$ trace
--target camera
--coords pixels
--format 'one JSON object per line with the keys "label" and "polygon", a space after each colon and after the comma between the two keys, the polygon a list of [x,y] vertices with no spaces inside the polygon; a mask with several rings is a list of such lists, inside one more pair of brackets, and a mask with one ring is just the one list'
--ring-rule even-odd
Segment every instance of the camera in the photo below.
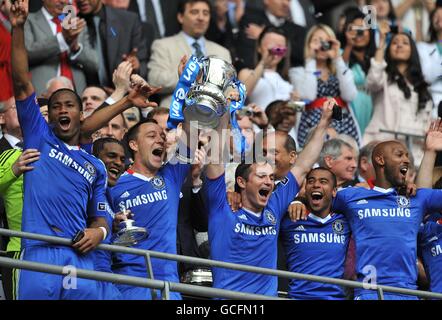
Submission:
{"label": "camera", "polygon": [[390,28],[390,33],[397,34],[399,31],[398,25],[391,25]]}
{"label": "camera", "polygon": [[320,41],[321,45],[320,50],[322,51],[326,51],[330,50],[332,46],[332,42],[330,41],[324,41],[322,40]]}
{"label": "camera", "polygon": [[283,57],[286,53],[287,52],[287,48],[285,47],[274,47],[269,50],[269,53],[272,55]]}
{"label": "camera", "polygon": [[305,110],[306,103],[303,101],[295,101],[291,100],[287,102],[287,106],[294,109],[296,113],[297,112],[304,112]]}
{"label": "camera", "polygon": [[342,110],[340,106],[339,108],[339,106],[335,104],[333,107],[332,114],[332,119],[334,120],[341,121],[342,119]]}
{"label": "camera", "polygon": [[356,35],[357,37],[361,37],[364,36],[364,30],[362,29],[357,29],[356,31]]}
{"label": "camera", "polygon": [[237,109],[237,114],[241,117],[247,116],[248,117],[253,117],[254,115],[253,109],[248,106],[244,106],[242,109],[238,110]]}

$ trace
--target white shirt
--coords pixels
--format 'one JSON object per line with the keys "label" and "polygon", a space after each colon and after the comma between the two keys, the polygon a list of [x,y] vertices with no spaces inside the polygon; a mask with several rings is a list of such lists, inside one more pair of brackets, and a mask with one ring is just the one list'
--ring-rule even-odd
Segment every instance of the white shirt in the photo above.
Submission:
{"label": "white shirt", "polygon": [[[149,0],[151,1],[154,8],[156,20],[157,20],[159,32],[161,37],[164,37],[165,33],[165,29],[164,20],[162,15],[162,11],[161,7],[160,2],[159,0]],[[147,22],[152,23],[151,21],[147,21],[146,12],[145,0],[137,0],[139,11],[142,22]]]}
{"label": "white shirt", "polygon": [[276,27],[281,27],[286,21],[286,19],[284,18],[279,18],[275,16],[268,11],[265,12],[265,13],[271,24]]}
{"label": "white shirt", "polygon": [[3,136],[13,148],[15,147],[17,143],[21,142],[21,140],[16,137],[9,134],[4,134]]}
{"label": "white shirt", "polygon": [[249,94],[249,98],[250,102],[255,103],[259,106],[264,110],[267,108],[268,104],[276,100],[290,100],[290,95],[293,90],[293,86],[289,82],[285,80],[275,71],[265,70],[263,75],[258,81],[253,91]]}
{"label": "white shirt", "polygon": [[290,8],[292,20],[295,24],[306,27],[307,25],[305,13],[303,8],[299,2],[298,0],[291,0],[290,3]]}
{"label": "white shirt", "polygon": [[185,37],[186,41],[191,49],[192,49],[193,54],[195,54],[195,47],[194,49],[193,44],[195,41],[200,45],[201,50],[205,56],[206,54],[207,56],[206,49],[206,45],[205,47],[206,41],[204,37],[200,37],[199,39],[196,39],[190,36],[183,31],[181,31],[181,34]]}

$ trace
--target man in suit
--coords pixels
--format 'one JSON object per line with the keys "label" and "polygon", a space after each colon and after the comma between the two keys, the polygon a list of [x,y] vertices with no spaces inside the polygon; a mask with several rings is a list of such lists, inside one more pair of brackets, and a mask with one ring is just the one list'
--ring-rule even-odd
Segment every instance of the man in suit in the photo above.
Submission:
{"label": "man in suit", "polygon": [[0,153],[6,150],[14,148],[22,148],[22,135],[21,128],[19,123],[15,104],[15,100],[13,96],[7,100],[0,103],[3,107],[0,111],[0,125],[2,130],[3,136],[0,140]]}
{"label": "man in suit", "polygon": [[213,42],[208,40],[204,37],[209,26],[210,18],[210,2],[207,0],[184,0],[179,3],[177,18],[182,27],[182,31],[173,36],[153,41],[151,59],[148,64],[148,75],[149,83],[153,86],[162,87],[161,94],[161,101],[160,106],[165,107],[169,107],[171,100],[171,96],[179,79],[177,69],[181,59],[185,55],[189,56],[193,54],[200,57],[203,56],[215,55],[231,63],[231,59],[229,51],[223,47]]}
{"label": "man in suit", "polygon": [[81,92],[86,86],[86,74],[98,72],[98,61],[96,55],[89,44],[85,21],[76,17],[72,19],[69,23],[62,22],[59,16],[63,14],[64,7],[69,4],[68,0],[43,0],[43,6],[38,12],[30,14],[25,26],[26,48],[28,52],[30,69],[32,77],[32,82],[38,95],[44,92],[47,81],[56,76],[65,76],[73,82],[77,91]]}
{"label": "man in suit", "polygon": [[180,28],[177,19],[178,0],[132,0],[130,2],[128,10],[132,11],[138,14],[143,23],[149,23],[154,29],[154,33],[155,39],[171,36],[179,32]]}
{"label": "man in suit", "polygon": [[264,10],[251,7],[247,7],[245,13],[240,22],[240,29],[237,46],[238,50],[238,56],[241,61],[243,66],[251,69],[255,68],[256,41],[264,27],[272,25],[283,29],[289,39],[291,47],[291,52],[290,63],[291,67],[300,66],[304,64],[304,43],[307,30],[303,27],[291,22],[290,15],[290,0],[263,0]]}
{"label": "man in suit", "polygon": [[135,13],[113,8],[102,3],[101,0],[77,0],[76,2],[81,16],[86,19],[89,33],[91,36],[91,42],[97,53],[99,61],[98,72],[93,82],[97,85],[108,87],[112,87],[112,75],[114,71],[123,60],[127,60],[132,63],[134,71],[138,73],[144,78],[146,74],[147,51],[146,40],[143,34],[141,22]]}

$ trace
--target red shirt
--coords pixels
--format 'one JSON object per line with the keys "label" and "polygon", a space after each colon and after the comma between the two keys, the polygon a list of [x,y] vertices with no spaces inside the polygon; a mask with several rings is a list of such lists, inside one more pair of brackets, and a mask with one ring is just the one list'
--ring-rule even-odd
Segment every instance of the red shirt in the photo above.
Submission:
{"label": "red shirt", "polygon": [[0,101],[4,101],[10,98],[14,95],[13,90],[12,80],[11,61],[11,37],[10,33],[0,21],[0,85]]}

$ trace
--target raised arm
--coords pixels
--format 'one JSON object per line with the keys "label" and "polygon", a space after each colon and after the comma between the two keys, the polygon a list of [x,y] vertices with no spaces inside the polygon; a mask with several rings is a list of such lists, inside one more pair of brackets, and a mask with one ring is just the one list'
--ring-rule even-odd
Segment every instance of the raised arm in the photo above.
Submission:
{"label": "raised arm", "polygon": [[11,59],[14,90],[16,100],[23,100],[35,92],[28,75],[29,71],[27,52],[25,46],[24,27],[28,14],[29,5],[28,0],[18,0],[12,3],[9,17],[12,28]]}
{"label": "raised arm", "polygon": [[[225,171],[225,165],[222,160],[223,158],[223,145],[222,136],[223,130],[227,129],[227,127],[229,120],[229,114],[228,112],[221,118],[220,123],[215,133],[218,141],[214,142],[214,139],[211,140],[212,151],[208,159],[209,163],[207,167],[206,174],[207,178],[211,179],[215,179],[221,176]],[[216,147],[218,149],[212,149]]]}
{"label": "raised arm", "polygon": [[112,119],[119,114],[133,105],[143,108],[148,107],[156,107],[157,104],[148,100],[150,96],[158,92],[161,89],[152,87],[139,76],[134,74],[131,79],[131,88],[128,95],[124,97],[114,104],[109,106],[97,109],[97,110],[84,120],[81,130],[84,137],[91,134],[105,125]]}
{"label": "raised arm", "polygon": [[310,140],[299,155],[294,166],[291,171],[297,180],[298,184],[301,185],[306,175],[311,169],[314,164],[317,160],[323,147],[326,130],[330,124],[332,115],[333,107],[337,101],[331,98],[324,103],[322,111],[322,115],[320,120],[317,126],[314,130],[313,134]]}
{"label": "raised arm", "polygon": [[432,188],[432,180],[433,172],[435,164],[436,156],[437,151],[442,151],[442,120],[439,119],[432,122],[426,136],[425,146],[425,150],[424,154],[418,173],[417,177],[416,184],[418,188]]}

